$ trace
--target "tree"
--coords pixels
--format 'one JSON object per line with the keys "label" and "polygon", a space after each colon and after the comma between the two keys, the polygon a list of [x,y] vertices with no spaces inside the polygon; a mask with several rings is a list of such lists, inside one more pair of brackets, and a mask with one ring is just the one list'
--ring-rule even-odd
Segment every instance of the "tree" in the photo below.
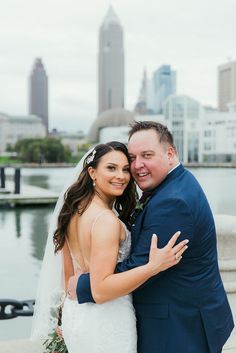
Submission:
{"label": "tree", "polygon": [[71,156],[70,150],[61,143],[60,139],[49,137],[42,139],[23,139],[18,141],[15,146],[15,150],[18,154],[20,158],[26,162],[45,163],[43,162],[53,163],[68,162]]}

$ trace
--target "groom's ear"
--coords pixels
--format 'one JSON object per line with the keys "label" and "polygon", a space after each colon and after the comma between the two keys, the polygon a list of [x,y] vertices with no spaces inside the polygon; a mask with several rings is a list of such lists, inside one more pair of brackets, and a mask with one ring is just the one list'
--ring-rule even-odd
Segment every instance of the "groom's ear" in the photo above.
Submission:
{"label": "groom's ear", "polygon": [[170,165],[172,165],[175,161],[176,156],[176,152],[175,148],[171,147],[173,146],[168,146],[167,150],[167,154]]}

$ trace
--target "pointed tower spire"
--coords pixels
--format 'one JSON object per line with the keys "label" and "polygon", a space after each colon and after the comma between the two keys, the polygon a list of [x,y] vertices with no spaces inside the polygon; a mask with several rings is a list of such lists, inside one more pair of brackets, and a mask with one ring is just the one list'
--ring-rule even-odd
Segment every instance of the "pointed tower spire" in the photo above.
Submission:
{"label": "pointed tower spire", "polygon": [[143,76],[140,90],[138,100],[135,106],[134,111],[138,114],[142,115],[147,114],[147,72],[146,67],[144,67],[143,72]]}
{"label": "pointed tower spire", "polygon": [[146,103],[147,93],[147,74],[146,67],[144,67],[143,72],[143,77],[141,86],[139,96],[139,102],[141,102],[141,101]]}
{"label": "pointed tower spire", "polygon": [[102,23],[102,27],[106,27],[110,25],[111,24],[116,24],[121,26],[120,20],[119,19],[112,6],[110,5],[106,14]]}

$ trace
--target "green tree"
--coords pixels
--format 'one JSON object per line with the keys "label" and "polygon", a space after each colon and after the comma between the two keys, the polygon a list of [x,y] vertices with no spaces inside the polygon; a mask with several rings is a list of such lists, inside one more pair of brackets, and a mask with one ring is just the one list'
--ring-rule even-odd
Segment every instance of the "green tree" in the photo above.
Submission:
{"label": "green tree", "polygon": [[70,150],[61,143],[60,139],[48,137],[43,139],[23,139],[18,141],[15,146],[15,150],[18,154],[20,158],[26,162],[32,162],[41,163],[45,162],[52,163],[68,162],[70,160],[71,154]]}

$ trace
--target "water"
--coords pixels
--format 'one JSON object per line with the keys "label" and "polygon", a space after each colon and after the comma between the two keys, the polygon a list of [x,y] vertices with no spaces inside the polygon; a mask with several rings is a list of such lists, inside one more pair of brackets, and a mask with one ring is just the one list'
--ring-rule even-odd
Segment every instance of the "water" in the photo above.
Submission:
{"label": "water", "polygon": [[[0,208],[0,242],[1,246],[0,259],[0,298],[17,299],[21,300],[34,298],[35,296],[38,278],[46,240],[48,226],[53,207],[44,206],[40,207],[30,207],[4,210]],[[206,169],[200,168],[191,170],[201,184],[207,196],[214,214],[227,214],[236,215],[236,203],[235,199],[236,191],[236,169]],[[22,182],[27,184],[39,186],[49,189],[56,192],[60,191],[65,181],[69,177],[71,170],[66,168],[61,169],[22,169]],[[27,317],[25,318],[18,318],[10,320],[0,321],[0,340],[24,338],[29,336],[31,323],[31,318]],[[8,178],[13,178],[10,168]]]}

